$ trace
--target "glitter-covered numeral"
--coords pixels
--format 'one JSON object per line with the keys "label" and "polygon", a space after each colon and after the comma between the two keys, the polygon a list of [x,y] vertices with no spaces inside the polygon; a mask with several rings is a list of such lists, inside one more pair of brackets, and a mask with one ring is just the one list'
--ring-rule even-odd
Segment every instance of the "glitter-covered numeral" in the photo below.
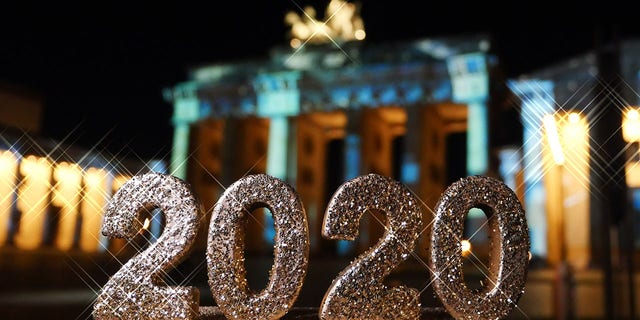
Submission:
{"label": "glitter-covered numeral", "polygon": [[[506,318],[514,308],[524,289],[528,263],[529,238],[525,215],[520,203],[512,190],[499,180],[490,177],[472,176],[461,179],[448,187],[440,199],[436,209],[431,242],[431,260],[435,290],[448,312],[457,319],[495,319]],[[479,291],[468,289],[463,278],[461,240],[463,236],[465,216],[472,207],[482,209],[488,217],[489,228],[492,241],[489,271],[489,285]]]}
{"label": "glitter-covered numeral", "polygon": [[422,224],[421,213],[415,197],[401,183],[376,174],[368,174],[348,181],[341,186],[332,197],[328,205],[324,219],[322,232],[324,237],[332,239],[354,240],[358,235],[358,226],[363,213],[372,209],[384,212],[387,218],[384,235],[377,244],[359,256],[334,279],[320,306],[320,318],[325,320],[334,319],[418,319],[420,315],[419,291],[405,286],[388,287],[382,283],[394,268],[409,257],[413,250]]}
{"label": "glitter-covered numeral", "polygon": [[159,207],[164,213],[166,222],[162,235],[145,250],[132,258],[125,264],[110,278],[95,301],[93,315],[94,319],[194,319],[198,316],[199,292],[196,287],[166,286],[163,280],[169,269],[177,265],[188,255],[196,237],[198,228],[203,211],[199,202],[194,196],[188,184],[172,176],[155,173],[149,173],[135,176],[124,184],[116,193],[109,203],[105,213],[102,229],[104,236],[132,239],[142,228],[141,219],[143,211]]}
{"label": "glitter-covered numeral", "polygon": [[[297,298],[307,272],[309,249],[309,235],[306,214],[298,195],[292,187],[277,178],[262,174],[246,176],[232,184],[223,194],[214,208],[209,227],[207,256],[209,283],[217,305],[227,318],[236,319],[278,319],[288,312]],[[244,262],[244,223],[253,210],[267,207],[273,216],[276,232],[274,250],[274,261],[266,289],[256,293],[251,292],[245,277],[246,273]]]}

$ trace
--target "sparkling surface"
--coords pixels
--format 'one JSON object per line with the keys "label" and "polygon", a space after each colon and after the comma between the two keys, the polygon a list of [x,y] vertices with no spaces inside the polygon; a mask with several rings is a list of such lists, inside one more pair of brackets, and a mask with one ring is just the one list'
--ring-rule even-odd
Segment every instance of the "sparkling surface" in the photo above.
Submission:
{"label": "sparkling surface", "polygon": [[153,172],[135,176],[124,184],[116,193],[109,203],[105,213],[102,229],[104,236],[132,239],[141,229],[141,213],[148,209],[159,208],[165,213],[166,225],[161,236],[145,250],[132,258],[115,274],[108,281],[95,301],[93,313],[94,319],[196,319],[198,315],[199,291],[193,287],[165,287],[163,277],[169,269],[181,262],[189,253],[197,234],[198,226],[203,215],[200,203],[193,195],[189,185],[185,182],[172,176]]}
{"label": "sparkling surface", "polygon": [[[279,319],[288,312],[297,298],[307,272],[309,249],[309,234],[306,214],[298,195],[292,187],[277,178],[262,174],[245,177],[237,181],[226,190],[215,206],[209,226],[207,256],[209,281],[213,296],[221,311],[230,319]],[[247,284],[244,260],[244,221],[253,210],[266,206],[272,214],[276,232],[274,248],[274,262],[266,288],[259,292],[252,292]]]}
{"label": "sparkling surface", "polygon": [[[318,309],[313,307],[293,307],[286,315],[279,319],[286,320],[319,320]],[[454,319],[442,307],[423,307],[421,311],[420,317],[415,319],[428,320],[449,320]],[[221,313],[217,307],[200,307],[200,315],[197,320],[226,320],[227,318]]]}
{"label": "sparkling surface", "polygon": [[[457,319],[502,319],[509,316],[524,290],[528,264],[529,236],[524,210],[513,191],[501,181],[490,177],[478,176],[470,176],[457,181],[447,188],[437,204],[431,243],[431,259],[434,281],[434,289],[449,313]],[[480,208],[487,214],[490,228],[490,236],[492,240],[489,270],[489,284],[481,291],[469,290],[463,278],[461,241],[463,237],[465,215],[472,208]]]}
{"label": "sparkling surface", "polygon": [[421,309],[418,289],[403,286],[389,287],[382,283],[392,270],[412,253],[421,228],[422,216],[415,197],[401,184],[389,178],[375,174],[368,174],[353,179],[340,186],[329,202],[323,225],[323,236],[332,239],[354,240],[357,236],[359,223],[362,216],[367,210],[374,209],[384,212],[387,218],[385,233],[376,245],[359,256],[335,278],[325,295],[320,308],[320,319],[416,319],[420,317]]}

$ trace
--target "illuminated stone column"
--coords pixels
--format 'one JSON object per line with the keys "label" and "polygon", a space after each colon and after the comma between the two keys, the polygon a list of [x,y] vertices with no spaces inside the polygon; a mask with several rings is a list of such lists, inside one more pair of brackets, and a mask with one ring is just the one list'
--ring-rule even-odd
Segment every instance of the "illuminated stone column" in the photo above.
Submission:
{"label": "illuminated stone column", "polygon": [[55,246],[59,249],[64,250],[68,250],[73,247],[76,237],[76,226],[78,222],[79,204],[81,199],[82,181],[82,170],[77,164],[73,164],[62,162],[55,166],[53,173],[56,182],[53,191],[52,204],[60,208],[58,220],[58,226],[55,239]]}
{"label": "illuminated stone column", "polygon": [[295,139],[295,135],[291,134],[290,129],[289,117],[297,115],[300,111],[300,93],[298,89],[298,81],[300,77],[300,72],[296,71],[289,72],[267,73],[257,75],[253,82],[257,96],[257,115],[260,117],[266,117],[270,119],[269,130],[269,139],[267,157],[267,174],[284,180],[288,180],[289,165],[296,165],[288,163],[291,158],[288,153],[290,145]]}
{"label": "illuminated stone column", "polygon": [[100,231],[102,224],[104,210],[108,201],[111,197],[112,176],[106,170],[99,168],[87,168],[83,178],[84,189],[85,188],[83,200],[81,204],[82,220],[82,225],[79,240],[79,245],[80,249],[86,252],[94,252],[103,250],[103,237]]}
{"label": "illuminated stone column", "polygon": [[269,128],[267,160],[267,173],[275,177],[285,180],[287,179],[287,166],[288,154],[289,120],[287,117],[279,116],[270,118]]}
{"label": "illuminated stone column", "polygon": [[489,150],[489,143],[488,138],[489,132],[487,103],[489,91],[489,77],[486,65],[486,56],[482,53],[470,53],[468,54],[458,55],[447,58],[447,64],[452,86],[452,93],[454,102],[467,104],[468,109],[467,128],[467,171],[468,175],[485,174],[488,168]]}
{"label": "illuminated stone column", "polygon": [[200,118],[200,107],[199,100],[197,96],[197,85],[193,83],[186,83],[174,89],[173,98],[174,108],[172,121],[174,128],[172,150],[170,168],[171,174],[182,179],[186,179],[189,160],[189,152],[191,124]]}
{"label": "illuminated stone column", "polygon": [[548,218],[549,262],[555,264],[565,259],[575,270],[585,270],[591,261],[590,227],[590,219],[589,146],[589,135],[587,121],[577,113],[572,112],[547,115],[544,120],[545,138],[544,142],[545,160],[545,184],[548,194]]}
{"label": "illuminated stone column", "polygon": [[510,90],[520,98],[521,118],[523,129],[522,156],[524,176],[524,206],[529,226],[532,254],[541,257],[548,257],[547,230],[546,194],[543,179],[545,174],[543,166],[542,145],[544,137],[543,126],[543,116],[554,113],[554,86],[552,81],[530,80],[509,81]]}
{"label": "illuminated stone column", "polygon": [[11,224],[12,214],[14,210],[14,206],[17,178],[17,172],[19,164],[19,159],[14,153],[8,150],[0,151],[0,247],[8,241],[9,231]]}
{"label": "illuminated stone column", "polygon": [[42,245],[46,231],[49,202],[49,194],[51,191],[50,181],[52,173],[51,164],[47,159],[30,155],[23,159],[20,164],[20,174],[24,176],[23,181],[18,191],[18,201],[17,205],[18,209],[21,213],[18,227],[14,242],[17,248],[28,250],[36,249]]}
{"label": "illuminated stone column", "polygon": [[500,176],[503,177],[505,184],[513,190],[520,201],[524,204],[524,178],[522,164],[522,156],[520,146],[514,146],[512,147],[504,147],[499,150],[498,155],[500,164],[499,167]]}
{"label": "illuminated stone column", "polygon": [[[266,173],[294,185],[295,176],[288,176],[296,172],[296,164],[290,162],[296,159],[289,154],[296,141],[296,135],[291,132],[290,117],[297,115],[300,111],[300,93],[298,89],[298,81],[301,75],[299,71],[282,71],[284,72],[258,74],[253,80],[253,84],[256,93],[257,107],[257,116],[269,119],[268,147],[267,154]],[[266,214],[264,221],[264,238],[268,245],[273,245],[274,223],[270,214]]]}

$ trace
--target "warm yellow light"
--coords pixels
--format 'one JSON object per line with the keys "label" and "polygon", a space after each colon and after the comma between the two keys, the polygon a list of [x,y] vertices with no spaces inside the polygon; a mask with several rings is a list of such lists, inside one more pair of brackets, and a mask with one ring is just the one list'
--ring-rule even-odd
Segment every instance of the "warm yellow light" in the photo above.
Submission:
{"label": "warm yellow light", "polygon": [[71,164],[64,162],[60,162],[62,163],[57,164],[54,172],[54,179],[59,182],[79,183],[81,177],[80,173],[81,171],[79,165],[75,164]]}
{"label": "warm yellow light", "polygon": [[285,13],[284,22],[291,27],[289,34],[292,39],[297,39],[297,42],[290,42],[291,47],[298,48],[303,42],[307,43],[322,43],[340,41],[361,40],[365,38],[364,23],[360,16],[358,6],[343,0],[331,0],[324,13],[325,21],[316,20],[316,10],[311,6],[306,6],[300,14],[292,11]]}
{"label": "warm yellow light", "polygon": [[48,161],[44,158],[37,157],[32,155],[30,155],[24,159],[20,167],[20,171],[22,175],[27,176],[44,176],[49,174],[50,167]]}
{"label": "warm yellow light", "polygon": [[145,218],[144,222],[143,223],[142,229],[144,230],[148,230],[148,229],[150,225],[150,220],[149,218]]}
{"label": "warm yellow light", "polygon": [[577,112],[573,112],[568,115],[568,121],[560,125],[560,135],[562,138],[564,149],[566,151],[565,156],[569,158],[568,154],[577,150],[574,147],[583,143],[586,138],[587,140],[587,133],[588,129],[585,122]]}
{"label": "warm yellow light", "polygon": [[640,188],[640,163],[634,161],[630,161],[625,164],[625,178],[627,185],[628,186],[632,188]]}
{"label": "warm yellow light", "polygon": [[0,172],[5,172],[8,170],[15,170],[15,168],[17,160],[15,156],[11,151],[7,150],[0,152]]}
{"label": "warm yellow light", "polygon": [[20,172],[24,177],[18,190],[18,196],[16,206],[21,212],[19,226],[19,230],[14,239],[17,248],[24,249],[34,249],[41,245],[47,225],[46,218],[46,214],[49,203],[48,198],[50,194],[50,180],[52,173],[52,168],[47,159],[31,155],[20,161]]}
{"label": "warm yellow light", "polygon": [[546,115],[543,119],[543,123],[546,133],[547,138],[552,154],[554,161],[557,165],[564,165],[564,154],[562,148],[558,131],[555,120],[553,115]]}
{"label": "warm yellow light", "polygon": [[627,142],[633,142],[640,141],[640,114],[637,108],[629,108],[624,114],[622,122],[622,127],[623,139]]}
{"label": "warm yellow light", "polygon": [[81,173],[80,167],[76,164],[71,164],[64,162],[56,164],[53,174],[56,182],[54,190],[54,196],[52,200],[53,204],[58,206],[65,207],[74,205],[78,196],[80,191]]}
{"label": "warm yellow light", "polygon": [[577,113],[573,112],[569,114],[568,119],[569,117],[569,122],[573,124],[578,123],[580,120],[580,115]]}
{"label": "warm yellow light", "polygon": [[300,40],[296,38],[290,40],[290,46],[295,49],[299,48],[301,45],[302,44]]}
{"label": "warm yellow light", "polygon": [[112,190],[116,191],[126,182],[132,178],[130,176],[122,175],[118,175],[113,179],[112,186]]}
{"label": "warm yellow light", "polygon": [[85,171],[84,180],[85,188],[81,205],[80,203],[82,216],[82,226],[80,232],[79,245],[82,250],[88,252],[94,252],[98,250],[103,246],[100,231],[102,223],[103,215],[107,201],[111,194],[111,187],[112,183],[109,172],[100,168],[89,168]]}
{"label": "warm yellow light", "polygon": [[462,252],[463,256],[467,256],[471,251],[471,244],[469,240],[462,240],[461,243]]}
{"label": "warm yellow light", "polygon": [[100,185],[100,182],[101,184],[104,177],[104,175],[101,169],[93,168],[89,168],[86,173],[85,176],[85,181],[86,185],[93,187]]}
{"label": "warm yellow light", "polygon": [[16,172],[18,164],[17,158],[10,150],[0,151],[0,246],[2,246],[7,239],[10,221],[9,217],[10,217],[14,204],[14,198],[16,182]]}

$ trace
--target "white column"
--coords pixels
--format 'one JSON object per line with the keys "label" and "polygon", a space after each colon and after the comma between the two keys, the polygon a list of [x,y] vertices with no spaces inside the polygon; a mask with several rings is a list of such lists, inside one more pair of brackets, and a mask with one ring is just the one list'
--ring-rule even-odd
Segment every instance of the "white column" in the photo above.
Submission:
{"label": "white column", "polygon": [[197,121],[200,117],[200,104],[197,95],[197,84],[188,83],[174,89],[174,105],[173,120],[174,130],[170,169],[172,175],[185,180],[187,175],[189,152],[190,128],[191,123]]}
{"label": "white column", "polygon": [[300,111],[300,95],[297,82],[300,77],[300,73],[296,71],[286,72],[264,74],[258,75],[253,81],[257,95],[257,116],[270,118],[267,163],[267,174],[284,180],[291,183],[288,179],[293,177],[288,177],[288,173],[295,172],[295,168],[290,168],[296,163],[290,163],[293,158],[289,153],[292,144],[291,137],[296,135],[290,135],[290,126],[288,117],[298,115]]}
{"label": "white column", "polygon": [[289,126],[288,118],[284,116],[277,116],[270,119],[269,129],[267,161],[267,166],[266,170],[269,175],[285,180],[287,177],[288,146]]}
{"label": "white column", "polygon": [[543,166],[542,144],[543,138],[543,119],[546,114],[554,114],[554,103],[553,82],[536,80],[509,81],[509,87],[521,100],[521,119],[523,126],[523,143],[522,148],[525,190],[524,197],[524,204],[530,232],[532,254],[543,257],[547,257],[547,241],[546,196],[543,180],[544,173]]}
{"label": "white column", "polygon": [[467,104],[468,109],[467,128],[467,175],[485,174],[488,168],[489,151],[488,138],[488,114],[486,102],[488,98],[489,86],[489,77],[486,66],[486,59],[484,53],[479,52],[454,56],[447,58],[447,65],[451,79],[452,89],[452,94],[454,102]]}

